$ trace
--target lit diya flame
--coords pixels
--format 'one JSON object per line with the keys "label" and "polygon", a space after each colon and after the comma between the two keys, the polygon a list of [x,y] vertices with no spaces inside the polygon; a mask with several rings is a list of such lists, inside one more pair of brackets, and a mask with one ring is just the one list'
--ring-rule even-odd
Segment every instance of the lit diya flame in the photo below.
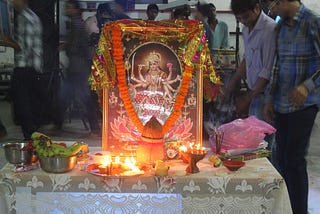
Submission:
{"label": "lit diya flame", "polygon": [[206,148],[204,147],[201,148],[200,144],[196,144],[196,146],[193,142],[189,144],[189,147],[187,147],[184,145],[183,145],[179,147],[179,151],[183,152],[187,153],[185,152],[194,153],[206,153]]}
{"label": "lit diya flame", "polygon": [[113,158],[111,155],[105,155],[99,164],[91,164],[86,168],[90,171],[95,170],[99,170],[98,174],[101,174],[111,176],[129,176],[140,175],[144,174],[144,171],[140,170],[136,165],[137,162],[134,157],[126,157],[125,160],[121,160],[119,155]]}
{"label": "lit diya flame", "polygon": [[109,166],[112,162],[112,160],[110,156],[108,154],[104,159],[102,163],[100,164],[104,167],[105,167]]}
{"label": "lit diya flame", "polygon": [[132,170],[130,171],[138,172],[142,171],[136,166],[136,160],[132,157],[128,158],[130,157],[126,157],[125,161],[124,165],[125,163],[125,166],[129,168],[130,169]]}
{"label": "lit diya flame", "polygon": [[116,164],[120,164],[120,157],[118,156],[115,157],[115,162]]}
{"label": "lit diya flame", "polygon": [[104,159],[103,161],[98,167],[101,173],[110,175],[111,174],[112,160],[110,156],[108,154]]}
{"label": "lit diya flame", "polygon": [[189,143],[190,150],[193,150],[194,146],[194,142],[190,142],[192,143]]}

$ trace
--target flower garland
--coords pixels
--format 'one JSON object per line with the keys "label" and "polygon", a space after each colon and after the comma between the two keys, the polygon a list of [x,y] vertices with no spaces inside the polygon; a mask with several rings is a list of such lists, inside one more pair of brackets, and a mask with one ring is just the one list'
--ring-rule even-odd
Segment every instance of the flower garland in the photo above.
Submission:
{"label": "flower garland", "polygon": [[[115,62],[117,73],[118,85],[120,96],[124,103],[125,108],[131,120],[135,125],[140,132],[142,132],[144,127],[135,110],[128,93],[128,86],[126,82],[126,75],[124,62],[123,58],[123,54],[122,35],[120,26],[115,26],[112,30],[113,54]],[[185,69],[182,75],[182,81],[180,85],[180,89],[176,97],[176,100],[173,108],[173,112],[169,116],[163,125],[163,134],[167,133],[172,125],[176,122],[179,117],[181,113],[181,109],[184,104],[184,101],[189,89],[189,84],[192,77],[192,73],[193,69],[192,67],[186,64]]]}
{"label": "flower garland", "polygon": [[[122,40],[124,35],[130,34],[133,38],[145,37],[145,27],[153,29],[151,34],[147,34],[148,39],[154,40],[166,43],[175,38],[183,45],[179,47],[179,55],[183,56],[184,70],[182,73],[182,79],[180,83],[180,88],[175,101],[172,112],[163,125],[163,134],[167,133],[171,127],[178,119],[181,114],[181,109],[183,106],[189,90],[189,85],[193,75],[194,70],[203,73],[204,83],[204,94],[206,98],[206,92],[211,94],[211,100],[219,93],[220,78],[216,74],[214,67],[210,58],[210,53],[206,43],[206,38],[201,25],[195,21],[190,20],[183,22],[153,22],[121,20],[122,21],[111,22],[106,24],[100,38],[99,44],[96,50],[93,62],[93,66],[90,80],[92,88],[100,92],[106,87],[113,87],[117,84],[119,91],[120,98],[122,99],[125,108],[130,119],[140,132],[143,132],[144,126],[135,110],[134,106],[128,93],[127,77],[124,59],[124,48]],[[169,29],[164,35],[159,27]],[[211,85],[207,89],[206,85]]]}
{"label": "flower garland", "polygon": [[144,127],[144,126],[136,113],[133,105],[128,94],[128,87],[126,83],[126,75],[125,68],[123,60],[123,53],[122,36],[121,29],[119,26],[115,26],[112,30],[112,37],[111,37],[113,44],[113,54],[115,62],[115,64],[117,72],[118,85],[120,96],[124,103],[124,106],[131,120],[135,125],[141,133]]}
{"label": "flower garland", "polygon": [[177,93],[176,100],[174,106],[173,111],[169,116],[163,126],[163,132],[166,133],[167,133],[172,125],[176,122],[179,117],[181,113],[181,108],[183,107],[185,98],[188,93],[189,88],[189,84],[192,77],[192,73],[193,69],[191,66],[185,65],[185,67],[184,71],[182,75],[182,81],[180,85],[180,89],[178,95]]}

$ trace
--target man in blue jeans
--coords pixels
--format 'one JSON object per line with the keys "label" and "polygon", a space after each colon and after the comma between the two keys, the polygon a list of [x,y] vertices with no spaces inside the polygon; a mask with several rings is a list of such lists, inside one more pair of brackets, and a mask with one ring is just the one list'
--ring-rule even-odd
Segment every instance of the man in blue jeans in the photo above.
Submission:
{"label": "man in blue jeans", "polygon": [[276,0],[272,1],[268,0],[270,10],[274,13],[281,16],[281,20],[276,28],[277,36],[276,63],[271,78],[266,90],[266,103],[264,109],[264,115],[267,120],[274,118],[276,131],[276,144],[277,149],[274,155],[276,156],[276,166],[286,181],[290,198],[293,213],[300,214],[307,214],[308,194],[308,180],[306,156],[310,137],[320,102],[320,16],[315,14],[301,3],[300,0]]}

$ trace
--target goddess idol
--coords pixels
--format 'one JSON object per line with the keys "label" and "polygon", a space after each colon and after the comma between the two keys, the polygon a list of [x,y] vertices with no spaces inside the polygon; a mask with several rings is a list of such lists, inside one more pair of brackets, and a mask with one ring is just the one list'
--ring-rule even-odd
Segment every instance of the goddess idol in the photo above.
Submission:
{"label": "goddess idol", "polygon": [[[108,22],[104,27],[94,56],[91,80],[92,88],[97,90],[102,97],[103,117],[103,125],[102,144],[103,150],[112,149],[124,151],[130,151],[126,145],[139,143],[139,146],[153,144],[148,152],[142,149],[140,154],[147,154],[160,153],[161,141],[166,143],[164,148],[177,148],[175,144],[170,143],[194,140],[201,143],[202,123],[201,103],[202,99],[202,80],[207,80],[212,85],[214,90],[210,90],[211,97],[215,96],[219,89],[220,81],[214,70],[202,25],[196,21],[190,20],[175,22],[168,21],[148,22],[140,20],[121,20],[113,22]],[[153,145],[157,143],[159,147]]]}
{"label": "goddess idol", "polygon": [[135,74],[134,70],[135,66],[134,55],[132,58],[130,79],[129,86],[129,91],[131,99],[135,105],[136,109],[144,123],[150,119],[153,116],[163,123],[166,119],[167,115],[171,112],[174,103],[175,95],[178,91],[177,89],[181,80],[181,76],[178,74],[173,75],[173,64],[169,62],[166,65],[169,72],[165,72],[161,67],[161,59],[162,57],[160,53],[155,51],[151,51],[145,61],[145,64],[140,64],[136,66],[138,71]]}

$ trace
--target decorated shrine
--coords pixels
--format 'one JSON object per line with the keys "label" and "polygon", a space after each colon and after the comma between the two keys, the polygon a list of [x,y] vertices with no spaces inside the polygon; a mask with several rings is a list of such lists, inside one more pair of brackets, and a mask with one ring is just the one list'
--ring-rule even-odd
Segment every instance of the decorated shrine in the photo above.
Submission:
{"label": "decorated shrine", "polygon": [[104,27],[95,53],[90,81],[93,88],[100,93],[100,101],[103,111],[102,150],[121,152],[130,152],[135,151],[145,157],[141,161],[150,163],[159,159],[173,159],[179,157],[179,148],[183,143],[190,142],[202,145],[202,104],[203,96],[209,99],[213,99],[219,91],[220,80],[215,72],[202,25],[196,21],[144,21],[123,20],[107,23]]}

